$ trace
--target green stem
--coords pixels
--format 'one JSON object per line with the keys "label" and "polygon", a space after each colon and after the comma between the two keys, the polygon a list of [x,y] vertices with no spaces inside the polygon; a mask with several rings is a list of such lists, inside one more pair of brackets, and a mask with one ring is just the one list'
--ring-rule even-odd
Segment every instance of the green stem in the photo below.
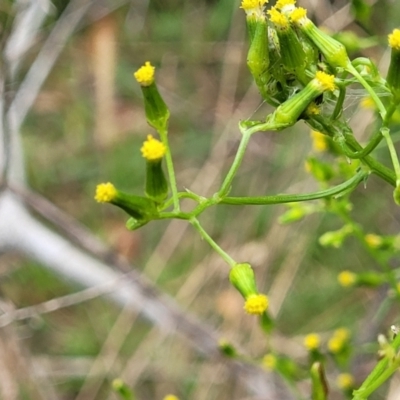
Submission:
{"label": "green stem", "polygon": [[349,180],[341,184],[328,189],[312,193],[302,194],[284,194],[271,196],[249,197],[226,197],[220,201],[221,204],[238,205],[259,205],[278,204],[285,203],[306,201],[319,199],[339,194],[355,187],[368,176],[368,172],[360,170]]}
{"label": "green stem", "polygon": [[391,158],[395,173],[396,177],[396,186],[397,188],[400,184],[400,166],[396,151],[393,142],[391,138],[389,129],[386,127],[381,128],[381,132],[387,143],[387,144]]}
{"label": "green stem", "polygon": [[[359,389],[355,390],[353,393],[353,400],[366,400],[371,393],[372,393],[382,385],[398,368],[400,364],[400,360],[397,355],[396,360],[390,360],[386,357],[379,362],[370,374],[365,380]],[[397,335],[393,341],[391,346],[397,351],[400,344],[400,335]]]}
{"label": "green stem", "polygon": [[169,179],[174,207],[174,211],[179,212],[180,210],[180,205],[178,195],[177,185],[175,175],[172,157],[168,140],[167,130],[159,131],[159,133],[163,143],[166,147],[166,152],[165,157]]}
{"label": "green stem", "polygon": [[236,265],[236,262],[213,240],[203,228],[197,219],[197,218],[192,217],[189,221],[192,225],[200,234],[203,239],[207,241],[212,248],[224,259],[231,268]]}
{"label": "green stem", "polygon": [[249,141],[251,136],[250,130],[244,130],[242,133],[242,137],[235,158],[231,167],[220,189],[215,197],[220,199],[224,197],[229,193],[231,186],[233,180],[239,168],[243,158]]}

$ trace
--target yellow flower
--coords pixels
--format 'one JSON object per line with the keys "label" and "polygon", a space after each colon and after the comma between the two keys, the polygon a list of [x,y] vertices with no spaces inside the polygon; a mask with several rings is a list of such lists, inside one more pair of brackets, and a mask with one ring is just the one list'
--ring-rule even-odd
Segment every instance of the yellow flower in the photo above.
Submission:
{"label": "yellow flower", "polygon": [[307,17],[307,10],[301,7],[297,7],[290,15],[290,19],[295,23],[303,24],[308,22],[309,21]]}
{"label": "yellow flower", "polygon": [[367,97],[363,97],[360,102],[360,106],[365,109],[375,109],[376,107],[376,105],[374,101],[371,96],[365,96]]}
{"label": "yellow flower", "polygon": [[350,287],[354,285],[356,283],[357,279],[357,275],[347,270],[340,272],[338,276],[338,281],[341,286],[346,287]]}
{"label": "yellow flower", "polygon": [[342,338],[333,336],[328,342],[328,348],[330,352],[335,354],[340,352],[343,347],[344,343],[343,339]]}
{"label": "yellow flower", "polygon": [[286,6],[294,6],[296,4],[296,0],[278,0],[276,3],[275,7],[278,9],[282,9]]}
{"label": "yellow flower", "polygon": [[154,82],[155,68],[155,67],[151,65],[149,61],[146,61],[144,66],[140,67],[134,74],[134,76],[138,83],[142,86],[149,86]]}
{"label": "yellow flower", "polygon": [[108,182],[109,183],[104,183],[97,185],[96,189],[95,200],[100,203],[105,203],[110,202],[116,197],[117,193],[117,191],[113,184]]}
{"label": "yellow flower", "polygon": [[276,7],[272,7],[267,13],[268,13],[270,17],[270,21],[275,24],[275,26],[285,29],[289,26],[289,22],[286,16],[284,15],[279,11],[278,11]]}
{"label": "yellow flower", "polygon": [[307,335],[306,335],[303,342],[305,347],[309,350],[315,350],[319,348],[321,341],[320,337],[318,334],[312,333]]}
{"label": "yellow flower", "polygon": [[400,50],[400,29],[394,29],[392,33],[388,35],[388,38],[389,46],[394,49],[399,50]]}
{"label": "yellow flower", "polygon": [[320,113],[320,108],[315,102],[311,102],[307,108],[306,110],[306,114],[309,115],[319,115]]}
{"label": "yellow flower", "polygon": [[312,139],[313,149],[317,152],[323,152],[327,150],[328,146],[325,135],[320,132],[313,130],[311,130],[310,135]]}
{"label": "yellow flower", "polygon": [[365,240],[369,247],[374,248],[378,248],[382,245],[383,241],[382,237],[378,235],[374,234],[368,234],[366,235],[365,236]]}
{"label": "yellow flower", "polygon": [[165,400],[178,400],[180,399],[176,396],[171,394],[167,395],[162,399]]}
{"label": "yellow flower", "polygon": [[153,161],[161,159],[165,154],[166,150],[166,148],[164,144],[158,140],[154,139],[152,135],[148,135],[146,140],[143,144],[141,151],[144,158],[149,161]]}
{"label": "yellow flower", "polygon": [[267,309],[268,307],[268,299],[266,295],[260,294],[250,294],[246,299],[244,307],[245,311],[249,314],[256,315],[260,315],[264,313]]}
{"label": "yellow flower", "polygon": [[350,331],[346,328],[339,328],[335,330],[333,336],[342,339],[343,341],[347,341],[350,337]]}
{"label": "yellow flower", "polygon": [[315,76],[315,78],[324,90],[335,91],[336,87],[334,83],[334,76],[321,71],[318,71]]}
{"label": "yellow flower", "polygon": [[262,360],[262,365],[265,369],[269,370],[273,370],[275,369],[277,364],[277,360],[276,356],[270,353],[270,354],[265,355]]}
{"label": "yellow flower", "polygon": [[354,379],[352,375],[348,373],[342,373],[338,375],[336,382],[339,388],[344,389],[342,390],[350,389],[354,387]]}
{"label": "yellow flower", "polygon": [[243,0],[240,8],[244,9],[246,11],[250,11],[256,9],[262,8],[269,0]]}

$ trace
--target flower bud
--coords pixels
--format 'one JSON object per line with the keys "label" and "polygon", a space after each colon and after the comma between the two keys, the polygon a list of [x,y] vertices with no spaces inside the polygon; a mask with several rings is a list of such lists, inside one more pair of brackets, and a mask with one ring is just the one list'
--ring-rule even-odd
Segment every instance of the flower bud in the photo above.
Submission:
{"label": "flower bud", "polygon": [[95,200],[101,203],[110,203],[122,209],[130,215],[137,222],[135,228],[143,225],[153,219],[158,215],[157,209],[155,203],[150,199],[143,197],[131,195],[120,191],[115,188],[113,184],[109,183],[98,184],[96,189]]}
{"label": "flower bud", "polygon": [[224,339],[220,339],[218,343],[219,351],[220,349],[221,353],[230,358],[234,358],[237,356],[237,352],[234,346],[229,342]]}
{"label": "flower bud", "polygon": [[387,76],[387,83],[390,89],[394,95],[396,100],[400,100],[400,29],[394,29],[392,33],[388,37],[389,45],[391,48],[391,59]]}
{"label": "flower bud", "polygon": [[166,132],[170,113],[166,105],[159,92],[154,80],[155,68],[147,61],[145,65],[138,69],[134,74],[134,76],[141,87],[144,98],[146,118],[149,125],[153,127],[160,132]]}
{"label": "flower bud", "polygon": [[251,73],[256,81],[262,75],[267,72],[269,65],[268,32],[268,28],[267,23],[265,17],[263,17],[257,20],[253,39],[250,44],[247,59],[247,64]]}
{"label": "flower bud", "polygon": [[268,0],[242,0],[240,8],[244,10],[246,14],[246,21],[247,29],[249,33],[250,43],[253,41],[257,27],[257,23],[261,20],[265,20],[264,9],[265,4],[268,3]]}
{"label": "flower bud", "polygon": [[258,293],[256,286],[254,272],[249,263],[240,263],[242,264],[237,264],[231,269],[229,277],[231,283],[242,295],[245,299],[244,309],[248,314],[259,315],[264,314],[268,307],[268,300],[267,296]]}
{"label": "flower bud", "polygon": [[295,9],[290,15],[291,21],[311,40],[324,56],[327,62],[333,67],[347,68],[350,63],[345,46],[325,33],[315,26],[311,20],[307,18],[306,11],[305,9],[300,7]]}
{"label": "flower bud", "polygon": [[161,142],[151,136],[153,135],[148,135],[147,139],[142,146],[141,151],[143,156],[146,160],[146,177],[145,192],[147,196],[156,202],[160,203],[167,197],[168,191],[168,184],[162,168],[162,160],[166,150],[165,145]]}
{"label": "flower bud", "polygon": [[312,383],[312,394],[311,399],[319,399],[323,400],[328,398],[328,387],[325,374],[324,368],[322,362],[314,362],[311,367],[310,371]]}
{"label": "flower bud", "polygon": [[267,122],[272,126],[268,129],[275,130],[281,130],[295,124],[301,115],[307,108],[314,99],[326,91],[334,91],[336,88],[334,81],[334,76],[325,73],[321,71],[317,71],[315,78],[310,81],[305,88],[290,98],[278,107],[273,114],[267,117]]}

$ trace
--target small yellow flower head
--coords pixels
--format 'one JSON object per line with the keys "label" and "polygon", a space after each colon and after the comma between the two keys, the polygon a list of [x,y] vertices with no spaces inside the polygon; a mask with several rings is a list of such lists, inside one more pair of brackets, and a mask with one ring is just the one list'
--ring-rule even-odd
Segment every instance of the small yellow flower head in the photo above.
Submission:
{"label": "small yellow flower head", "polygon": [[339,374],[336,381],[337,385],[340,389],[345,390],[352,389],[354,386],[354,379],[352,375],[348,373],[342,373],[340,374]]}
{"label": "small yellow flower head", "polygon": [[178,400],[180,399],[176,396],[171,394],[167,395],[162,399],[165,400]]}
{"label": "small yellow flower head", "polygon": [[270,17],[270,21],[277,27],[281,28],[282,29],[287,29],[289,26],[289,22],[286,16],[279,11],[276,7],[272,7],[267,13],[268,13]]}
{"label": "small yellow flower head", "polygon": [[357,275],[347,270],[340,272],[338,276],[338,281],[341,286],[344,287],[349,287],[354,286],[354,285],[357,281]]}
{"label": "small yellow flower head", "polygon": [[389,45],[392,49],[400,50],[400,29],[394,29],[392,33],[388,35],[388,39]]}
{"label": "small yellow flower head", "polygon": [[319,348],[321,343],[320,335],[313,333],[310,334],[306,335],[303,342],[305,347],[309,350],[315,350]]}
{"label": "small yellow flower head", "polygon": [[294,9],[290,16],[291,21],[297,24],[301,25],[305,24],[309,21],[307,17],[307,10],[301,7],[299,7]]}
{"label": "small yellow flower head", "polygon": [[140,67],[134,74],[134,76],[138,83],[142,86],[149,86],[154,82],[155,68],[155,67],[151,65],[149,61],[146,61],[144,66]]}
{"label": "small yellow flower head", "polygon": [[327,150],[328,148],[328,144],[326,140],[326,136],[320,132],[313,130],[311,130],[310,135],[312,139],[312,143],[314,151],[319,152],[323,152]]}
{"label": "small yellow flower head", "polygon": [[334,76],[326,73],[322,71],[318,71],[315,76],[314,81],[315,79],[324,91],[334,91],[336,88],[334,81]]}
{"label": "small yellow flower head", "polygon": [[159,160],[165,155],[166,149],[165,145],[161,142],[153,137],[152,135],[148,135],[146,140],[143,144],[142,148],[141,149],[142,155],[146,160],[150,161],[154,161]]}
{"label": "small yellow flower head", "polygon": [[286,7],[290,6],[294,6],[296,4],[296,0],[278,0],[276,3],[275,7],[280,10],[281,10]]}
{"label": "small yellow flower head", "polygon": [[104,203],[111,202],[116,197],[117,193],[117,191],[113,184],[108,182],[109,183],[104,183],[97,185],[96,189],[95,200],[100,203]]}
{"label": "small yellow flower head", "polygon": [[365,235],[365,240],[369,247],[374,248],[378,248],[383,244],[383,240],[381,236],[374,234],[369,234]]}
{"label": "small yellow flower head", "polygon": [[266,295],[260,294],[252,294],[246,298],[244,308],[247,313],[253,315],[260,315],[264,313],[267,309],[268,307],[268,299]]}
{"label": "small yellow flower head", "polygon": [[328,348],[331,353],[336,354],[340,352],[342,350],[345,343],[345,342],[342,338],[334,336],[328,340]]}
{"label": "small yellow flower head", "polygon": [[310,116],[317,115],[319,115],[321,110],[320,111],[320,107],[314,102],[311,102],[309,106],[308,106],[306,110],[306,114]]}
{"label": "small yellow flower head", "polygon": [[369,96],[366,96],[361,99],[360,104],[361,108],[368,109],[375,109],[376,107],[376,105],[373,99]]}
{"label": "small yellow flower head", "polygon": [[249,13],[256,11],[254,10],[262,9],[266,3],[268,3],[269,0],[242,0],[242,2],[240,8],[244,9],[246,13],[251,12]]}
{"label": "small yellow flower head", "polygon": [[265,369],[270,370],[275,370],[275,369],[277,365],[277,360],[276,356],[270,353],[270,354],[265,355],[262,360],[262,365]]}
{"label": "small yellow flower head", "polygon": [[348,341],[350,337],[350,331],[346,328],[339,328],[335,330],[333,335],[338,338],[342,339],[344,341]]}

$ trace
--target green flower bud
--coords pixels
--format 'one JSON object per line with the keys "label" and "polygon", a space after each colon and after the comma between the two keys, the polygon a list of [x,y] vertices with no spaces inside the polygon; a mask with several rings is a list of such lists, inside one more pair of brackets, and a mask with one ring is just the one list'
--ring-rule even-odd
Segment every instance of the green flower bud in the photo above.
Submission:
{"label": "green flower bud", "polygon": [[120,191],[115,188],[113,184],[109,183],[104,183],[97,186],[96,190],[95,201],[102,203],[110,203],[122,209],[130,215],[141,226],[155,218],[158,214],[155,202],[150,199],[143,197],[131,195]]}
{"label": "green flower bud", "polygon": [[312,385],[312,399],[317,400],[326,400],[328,397],[328,387],[324,370],[323,364],[320,362],[314,362],[311,367],[311,372],[310,370],[311,375]]}
{"label": "green flower bud", "polygon": [[121,397],[122,399],[129,400],[134,400],[134,395],[130,388],[122,381],[123,380],[118,378],[113,380],[112,385],[113,390],[118,393]]}
{"label": "green flower bud", "polygon": [[295,124],[301,115],[312,101],[313,100],[327,90],[331,91],[335,90],[334,77],[333,75],[329,75],[319,70],[316,74],[314,79],[308,83],[306,87],[279,106],[272,115],[267,117],[267,123],[271,124],[270,130],[281,130]]}
{"label": "green flower bud", "polygon": [[146,179],[145,192],[147,196],[156,202],[160,203],[167,197],[168,191],[168,184],[162,168],[162,160],[166,150],[165,145],[161,142],[153,138],[152,135],[148,135],[147,139],[144,143],[141,149],[142,154],[146,161]]}
{"label": "green flower bud", "polygon": [[307,18],[305,9],[300,7],[295,9],[290,15],[291,21],[311,40],[324,56],[327,62],[333,67],[340,67],[346,69],[350,64],[350,63],[345,46],[325,33],[315,26],[311,20]]}
{"label": "green flower bud", "polygon": [[150,62],[146,62],[145,65],[138,69],[134,74],[134,76],[140,85],[144,98],[146,118],[148,123],[158,131],[165,132],[167,128],[170,113],[166,105],[159,92],[154,79],[155,67],[151,66]]}
{"label": "green flower bud", "polygon": [[[387,76],[387,84],[397,100],[400,100],[400,29],[394,29],[392,33],[388,36],[389,44],[391,48],[391,60]],[[398,204],[396,200],[397,205]]]}
{"label": "green flower bud", "polygon": [[230,358],[234,358],[237,356],[237,352],[235,348],[232,344],[227,341],[223,339],[221,339],[218,344],[219,349],[221,352],[221,353]]}
{"label": "green flower bud", "polygon": [[250,264],[246,263],[237,264],[230,270],[229,279],[231,283],[242,295],[246,299],[251,295],[257,295],[258,291],[256,285],[254,272]]}
{"label": "green flower bud", "polygon": [[325,247],[329,247],[340,248],[342,245],[345,238],[353,232],[353,227],[350,225],[345,225],[340,229],[335,231],[331,231],[327,232],[320,236],[319,241],[320,245]]}
{"label": "green flower bud", "polygon": [[251,73],[256,80],[260,78],[263,74],[267,72],[269,64],[268,39],[267,41],[268,33],[268,28],[267,23],[265,17],[257,20],[256,27],[253,40],[251,42],[247,58],[247,64]]}

